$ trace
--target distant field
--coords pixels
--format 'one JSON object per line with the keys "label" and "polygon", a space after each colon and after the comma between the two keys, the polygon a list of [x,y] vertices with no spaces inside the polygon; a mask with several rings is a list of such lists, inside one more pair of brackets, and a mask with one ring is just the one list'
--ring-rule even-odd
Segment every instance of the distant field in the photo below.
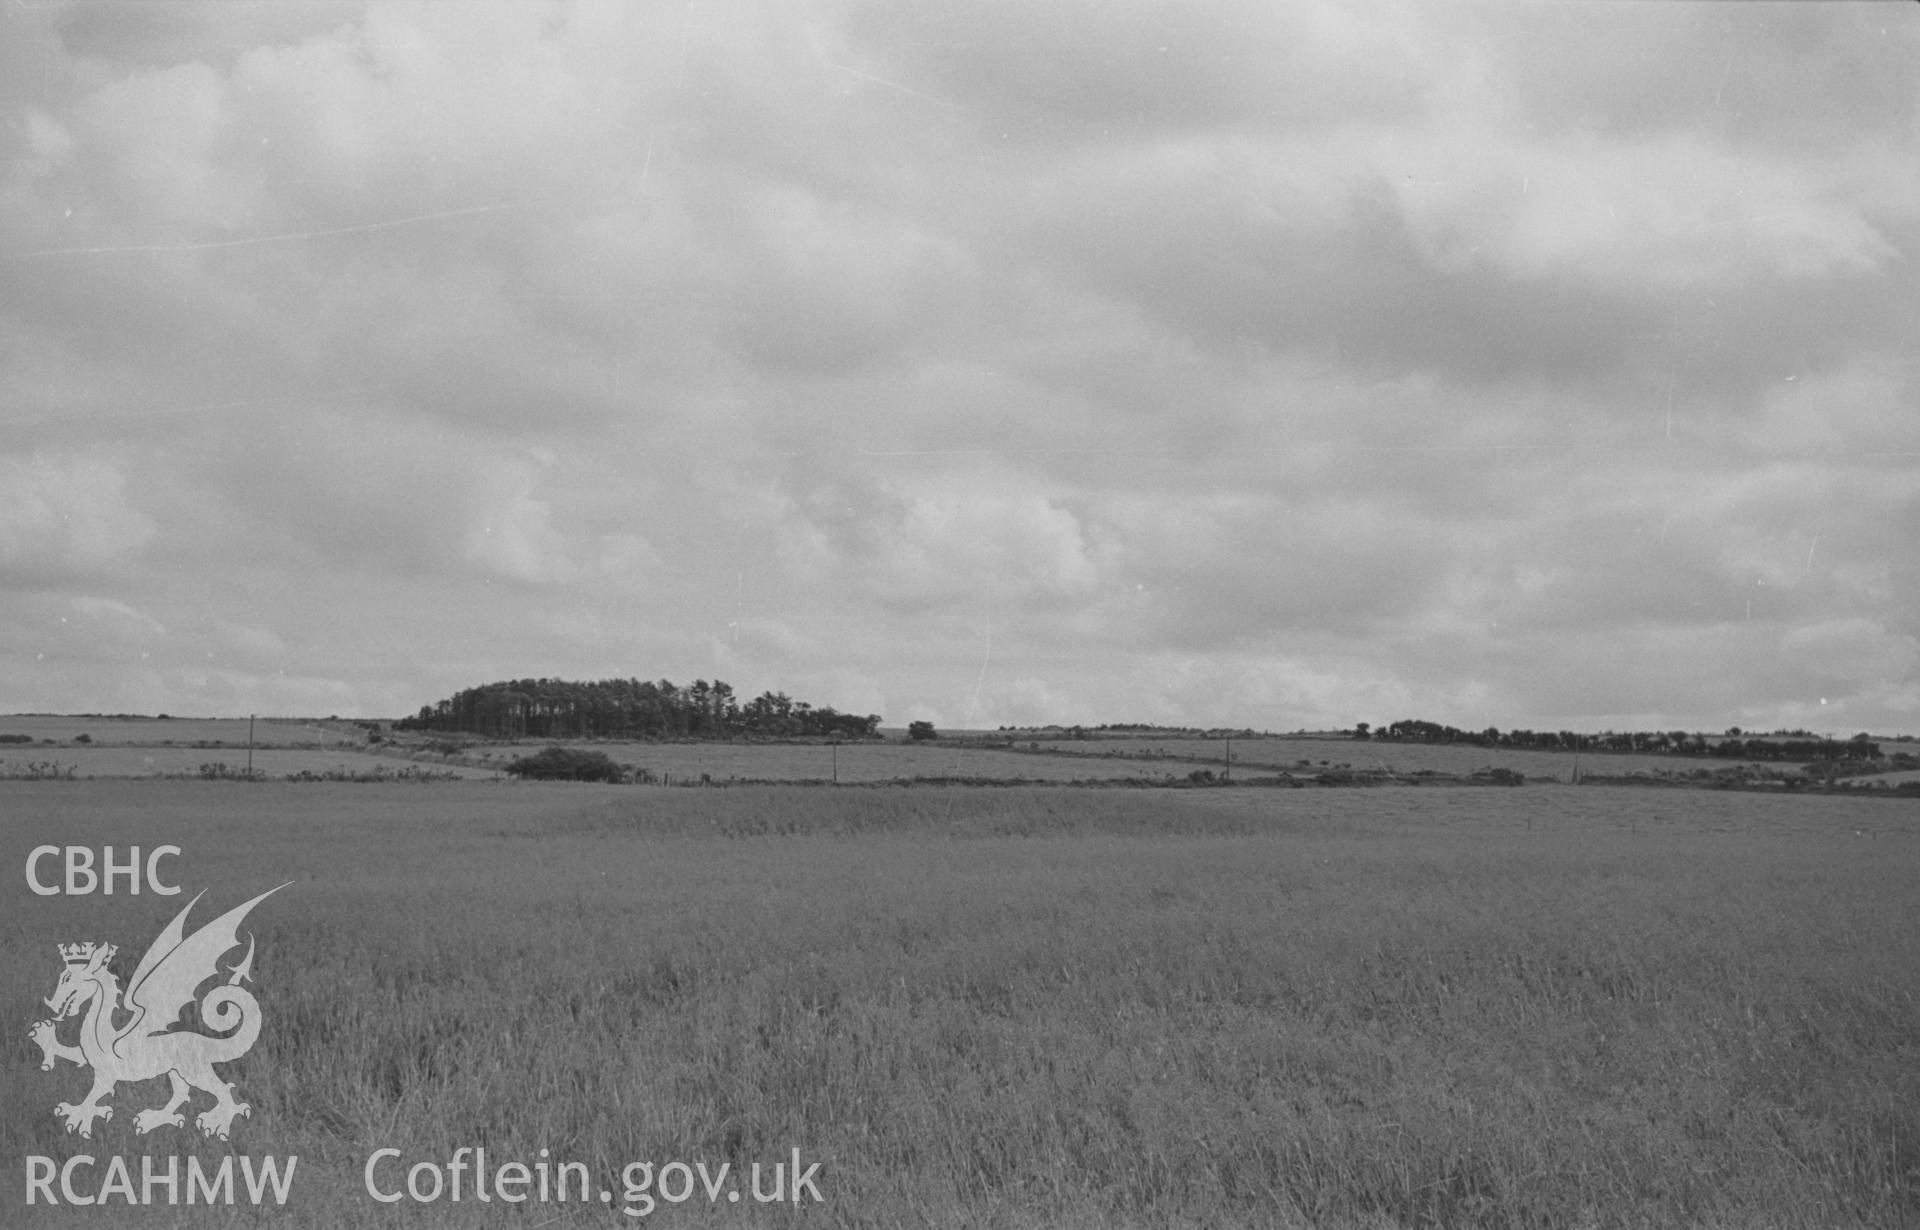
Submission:
{"label": "distant field", "polygon": [[[39,1071],[26,1033],[60,969],[53,945],[82,938],[119,942],[122,975],[178,904],[141,897],[1,898],[0,1156],[298,1154],[299,1173],[285,1209],[27,1209],[18,1170],[0,1195],[5,1225],[354,1226],[621,1225],[629,1161],[727,1163],[818,1160],[823,1204],[795,1211],[742,1202],[655,1209],[668,1224],[887,1227],[1570,1227],[1901,1227],[1920,1223],[1920,964],[1920,809],[1900,801],[1619,789],[1099,792],[1061,788],[657,787],[459,783],[432,786],[0,781],[0,864],[18,869],[34,844],[178,844],[174,881],[210,892],[194,920],[287,879],[296,882],[250,918],[265,1032],[228,1071],[254,1109],[228,1146],[171,1129],[135,1136],[130,1112],[165,1098],[160,1082],[125,1089],[93,1142],[63,1134],[51,1106],[85,1091],[78,1070]],[[437,1163],[476,1143],[499,1160],[580,1160],[611,1200],[581,1217],[579,1205],[374,1204],[361,1170],[375,1148]]]}
{"label": "distant field", "polygon": [[1857,784],[1877,784],[1889,787],[1901,784],[1920,781],[1920,770],[1907,770],[1874,775],[1857,777],[1846,779]]}
{"label": "distant field", "polygon": [[[848,743],[838,746],[838,779],[844,784],[918,778],[990,778],[998,780],[1042,782],[1096,781],[1139,776],[1188,775],[1196,766],[1178,761],[1113,761],[1042,757],[947,743]],[[830,781],[834,776],[836,749],[823,744],[754,743],[654,743],[580,742],[565,745],[603,752],[620,763],[644,768],[677,782],[697,780],[704,774],[719,782],[735,779],[770,781]],[[543,743],[530,742],[524,745],[481,745],[468,755],[501,764],[537,750]]]}
{"label": "distant field", "polygon": [[[50,739],[63,744],[84,733],[94,744],[121,745],[189,745],[199,742],[220,742],[245,748],[249,739],[249,721],[245,718],[198,719],[194,718],[122,718],[0,715],[0,735],[29,735],[36,741]],[[252,723],[255,746],[353,745],[364,742],[364,735],[346,723],[261,721]],[[9,746],[0,743],[0,754]]]}
{"label": "distant field", "polygon": [[[848,742],[839,747],[841,781],[874,781],[900,778],[973,776],[1015,781],[1086,781],[1130,777],[1184,776],[1198,768],[1224,768],[1225,742],[1218,738],[1129,736],[1078,739],[957,731],[929,743],[908,743],[897,731],[883,743]],[[1463,775],[1491,767],[1509,768],[1533,779],[1569,780],[1574,764],[1573,753],[1371,741],[1325,736],[1274,736],[1233,739],[1232,767],[1249,772],[1311,773],[1327,767]],[[825,744],[608,742],[560,740],[563,744],[605,751],[619,761],[681,778],[829,781],[833,773],[831,751]],[[0,758],[40,755],[85,734],[94,748],[223,745],[198,750],[225,753],[246,748],[250,726],[245,718],[133,718],[0,715],[0,735],[27,735],[33,743],[0,745]],[[254,748],[367,750],[366,731],[348,720],[259,719],[252,725]],[[1757,763],[1715,758],[1582,752],[1579,759],[1585,775],[1681,774]],[[436,745],[466,746],[471,760],[493,767],[547,745],[543,740],[494,744],[414,732],[383,748],[388,755],[406,753],[436,764],[448,758],[429,751]],[[140,773],[139,762],[101,761],[117,766],[100,774]],[[1887,740],[1882,745],[1889,753],[1919,747],[1913,741]],[[1011,737],[1014,752],[997,746]]]}
{"label": "distant field", "polygon": [[[1574,764],[1574,753],[1451,745],[1313,738],[1256,738],[1231,740],[1234,768],[1305,771],[1343,764],[1357,770],[1379,769],[1405,773],[1425,771],[1463,775],[1488,767],[1506,768],[1534,777],[1570,780]],[[1015,745],[1023,748],[1036,743],[1041,751],[1073,755],[1111,755],[1127,758],[1189,758],[1195,763],[1220,764],[1227,750],[1223,740],[1193,738],[1023,739],[1015,736]],[[1722,769],[1749,762],[1715,758],[1582,752],[1579,757],[1582,774],[1684,773],[1699,769]]]}
{"label": "distant field", "polygon": [[[1014,749],[953,740],[842,744],[838,750],[838,779],[850,783],[937,777],[1049,782],[1184,778],[1197,770],[1222,771],[1225,748],[1219,740],[1052,740],[1026,751],[1031,741],[1016,741]],[[1332,767],[1467,774],[1489,767],[1510,767],[1534,779],[1569,779],[1573,755],[1323,740],[1234,740],[1232,768],[1245,776],[1286,772],[1306,777]],[[827,781],[834,773],[833,750],[825,744],[562,741],[564,745],[603,752],[620,763],[643,767],[676,783],[694,780]],[[1585,773],[1682,772],[1703,767],[1723,768],[1737,762],[1581,755],[1581,768]],[[464,754],[465,761],[500,766],[547,745],[539,740],[515,744],[472,744]]]}
{"label": "distant field", "polygon": [[[237,774],[248,766],[248,719],[184,719],[22,716],[0,716],[0,735],[29,735],[32,743],[0,742],[0,779],[50,773],[81,778],[133,778],[197,774],[206,765],[220,765]],[[252,722],[252,768],[260,776],[283,777],[300,773],[398,773],[413,768],[472,778],[493,778],[495,769],[429,761],[416,767],[389,743],[382,754],[369,751],[365,731],[349,722],[266,720]]]}
{"label": "distant field", "polygon": [[[1220,739],[1140,737],[1013,739],[1013,750],[995,745],[1003,736],[986,732],[919,743],[894,738],[883,742],[844,742],[838,749],[837,780],[850,783],[927,778],[975,778],[1014,782],[1091,782],[1130,778],[1182,778],[1199,769],[1225,769],[1226,745]],[[25,734],[35,742],[0,745],[0,775],[35,760],[75,765],[80,776],[137,776],[195,771],[203,762],[244,760],[249,725],[245,719],[136,719],[0,716],[0,735]],[[1280,736],[1232,740],[1232,769],[1245,774],[1314,774],[1333,768],[1464,776],[1486,768],[1507,768],[1534,780],[1570,780],[1576,759],[1571,753]],[[672,781],[829,781],[835,778],[834,751],[827,744],[561,741],[565,745],[593,749]],[[263,720],[254,723],[255,768],[272,775],[361,765],[366,732],[350,722]],[[382,764],[397,755],[483,777],[546,745],[547,741],[469,742],[460,737],[413,733],[384,745]],[[1578,761],[1585,775],[1679,774],[1730,768],[1743,762],[1710,758],[1582,753]],[[283,749],[274,758],[261,755],[261,748]],[[73,744],[84,733],[91,744]]]}
{"label": "distant field", "polygon": [[[204,765],[221,764],[234,773],[243,772],[249,762],[246,747],[202,748],[149,746],[116,746],[99,743],[78,746],[0,745],[0,779],[31,774],[34,765],[50,765],[62,776],[70,769],[77,778],[135,778],[198,773]],[[345,747],[335,750],[295,750],[256,746],[250,762],[255,772],[273,778],[304,772],[320,774],[331,771],[396,773],[411,767],[477,778],[494,777],[493,770],[457,765],[416,765],[401,757],[375,755]]]}

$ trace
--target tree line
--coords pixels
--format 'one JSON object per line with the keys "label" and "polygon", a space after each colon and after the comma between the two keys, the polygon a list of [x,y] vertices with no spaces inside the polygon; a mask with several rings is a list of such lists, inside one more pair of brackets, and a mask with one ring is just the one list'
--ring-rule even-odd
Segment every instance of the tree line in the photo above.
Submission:
{"label": "tree line", "polygon": [[1578,733],[1573,731],[1487,730],[1473,731],[1426,721],[1402,720],[1377,729],[1364,722],[1355,727],[1355,738],[1402,742],[1449,743],[1520,749],[1613,752],[1702,756],[1764,761],[1873,760],[1883,757],[1879,745],[1864,732],[1844,741],[1819,738],[1804,730],[1746,738],[1737,726],[1722,736],[1680,731]]}
{"label": "tree line", "polygon": [[397,729],[465,733],[494,738],[666,738],[721,739],[744,737],[877,737],[880,716],[841,713],[829,706],[816,706],[770,690],[742,705],[726,682],[700,679],[686,686],[634,679],[576,682],[553,679],[524,679],[483,684],[421,708],[417,716],[394,723]]}

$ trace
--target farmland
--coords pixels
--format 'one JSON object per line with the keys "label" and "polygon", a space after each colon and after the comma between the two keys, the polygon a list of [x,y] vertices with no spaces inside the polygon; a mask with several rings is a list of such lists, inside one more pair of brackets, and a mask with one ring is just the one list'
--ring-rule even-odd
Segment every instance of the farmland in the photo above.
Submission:
{"label": "farmland", "polygon": [[364,744],[366,733],[349,722],[264,719],[251,723],[245,718],[160,718],[137,716],[0,715],[0,736],[23,736],[36,743],[66,744],[83,735],[93,744],[128,746],[211,746],[246,747],[250,737],[258,747],[333,747]]}
{"label": "farmland", "polygon": [[[1486,768],[1505,768],[1530,778],[1545,777],[1570,780],[1576,762],[1573,752],[1319,737],[1257,736],[1231,739],[1232,767],[1250,772],[1294,771],[1308,774],[1322,767],[1342,766],[1365,772],[1468,774]],[[1174,736],[1051,738],[1016,734],[1013,745],[1046,755],[1184,761],[1224,766],[1228,750],[1226,739]],[[1650,754],[1588,752],[1578,758],[1582,772],[1612,775],[1685,773],[1702,767],[1727,768],[1748,762],[1724,759],[1701,760]]]}
{"label": "farmland", "polygon": [[[403,784],[164,781],[0,781],[0,856],[18,868],[34,844],[178,844],[177,882],[210,892],[194,920],[290,879],[251,919],[265,1032],[231,1071],[254,1110],[228,1145],[170,1133],[134,1136],[130,1110],[163,1100],[158,1082],[128,1090],[94,1142],[62,1135],[50,1109],[84,1084],[69,1065],[43,1074],[25,1034],[59,968],[51,944],[84,937],[120,942],[122,974],[178,904],[146,897],[4,898],[7,1061],[0,1072],[0,1156],[171,1153],[300,1156],[282,1225],[632,1224],[602,1209],[373,1203],[360,1170],[375,1148],[443,1161],[464,1144],[498,1157],[579,1159],[620,1209],[621,1166],[643,1158],[744,1166],[800,1153],[823,1164],[819,1206],[660,1205],[670,1223],[877,1226],[1901,1226],[1920,1218],[1920,1046],[1916,813],[1908,801],[1613,789],[1285,791],[745,786],[717,789],[482,782]],[[113,1225],[255,1224],[244,1205],[231,1210],[115,1209]],[[23,1207],[18,1178],[6,1185],[6,1224],[72,1225],[78,1210]]]}
{"label": "farmland", "polygon": [[[922,743],[895,735],[878,739],[589,740],[485,739],[470,735],[368,730],[368,724],[328,720],[261,720],[251,728],[253,771],[262,777],[375,776],[406,772],[475,778],[496,778],[514,760],[552,744],[601,752],[646,780],[677,784],[953,781],[1019,783],[1167,783],[1207,774],[1341,784],[1353,781],[1459,779],[1496,770],[1536,783],[1598,777],[1689,780],[1750,770],[1764,780],[1802,774],[1798,766],[1689,756],[1559,751],[1362,740],[1333,736],[1241,736],[1231,740],[1178,733],[1061,738],[1057,732],[972,732]],[[0,716],[0,779],[51,776],[101,778],[239,774],[248,762],[249,723],[244,719]],[[1903,777],[1883,773],[1860,781],[1867,786],[1895,786]]]}
{"label": "farmland", "polygon": [[739,778],[765,780],[810,781],[873,782],[920,778],[957,778],[1036,782],[1097,781],[1146,776],[1185,775],[1195,767],[1186,761],[1155,759],[1124,761],[1035,756],[986,747],[959,744],[855,743],[833,747],[817,744],[673,744],[613,743],[603,747],[614,759],[680,780],[704,774],[715,779]]}
{"label": "farmland", "polygon": [[[255,773],[270,778],[309,774],[370,775],[426,769],[400,757],[375,755],[353,748],[334,749],[257,747],[249,758],[246,748],[206,748],[96,745],[54,749],[0,747],[0,778],[61,775],[87,779],[243,774],[250,762]],[[445,775],[482,778],[494,775],[488,770],[465,766],[434,766],[433,771]]]}

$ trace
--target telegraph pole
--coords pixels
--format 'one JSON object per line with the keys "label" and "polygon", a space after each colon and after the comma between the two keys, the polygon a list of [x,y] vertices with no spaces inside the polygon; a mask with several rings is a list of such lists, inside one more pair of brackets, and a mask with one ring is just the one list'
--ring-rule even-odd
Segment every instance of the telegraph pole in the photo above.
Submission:
{"label": "telegraph pole", "polygon": [[248,745],[247,776],[250,781],[252,777],[253,765],[254,728],[255,715],[249,714],[249,736]]}

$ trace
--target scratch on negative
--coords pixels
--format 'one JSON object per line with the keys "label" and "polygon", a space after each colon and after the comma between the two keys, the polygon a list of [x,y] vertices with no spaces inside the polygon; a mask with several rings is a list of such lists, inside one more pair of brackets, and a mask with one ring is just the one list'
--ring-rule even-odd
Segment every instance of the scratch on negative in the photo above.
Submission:
{"label": "scratch on negative", "polygon": [[351,226],[235,239],[182,244],[109,246],[62,248],[0,254],[0,260],[10,261],[53,256],[107,254],[156,254],[232,248],[370,232],[417,224],[520,208],[519,203],[504,203],[437,212]]}
{"label": "scratch on negative", "polygon": [[[1170,456],[1172,451],[1163,448],[980,448],[895,450],[855,449],[852,455],[871,458],[1028,456]],[[1464,453],[1565,451],[1568,446],[1561,444],[1404,445],[1343,445],[1332,443],[1307,442],[1293,446],[1239,449],[1235,451],[1250,454],[1291,454],[1313,450],[1336,450],[1350,452],[1407,453]],[[809,453],[790,453],[782,456],[813,455]]]}
{"label": "scratch on negative", "polygon": [[823,60],[828,66],[867,80],[899,91],[913,97],[953,110],[960,110],[957,105],[947,101],[915,90],[901,84],[852,67],[829,60]]}

